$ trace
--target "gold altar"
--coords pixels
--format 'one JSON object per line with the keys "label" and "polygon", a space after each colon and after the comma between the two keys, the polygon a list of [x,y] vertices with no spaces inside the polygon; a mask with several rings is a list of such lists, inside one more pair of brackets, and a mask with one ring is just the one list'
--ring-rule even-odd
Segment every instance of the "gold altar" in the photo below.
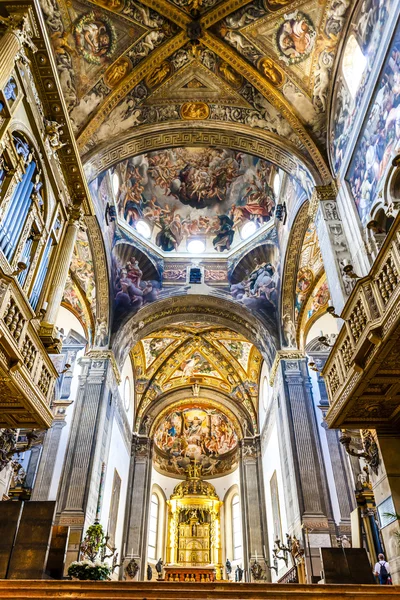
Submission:
{"label": "gold altar", "polygon": [[211,581],[221,578],[222,565],[221,559],[220,522],[220,508],[222,504],[217,495],[214,486],[200,477],[200,466],[193,464],[188,467],[186,480],[180,483],[175,488],[168,503],[168,533],[166,579],[171,580],[171,576],[178,577],[180,581]]}

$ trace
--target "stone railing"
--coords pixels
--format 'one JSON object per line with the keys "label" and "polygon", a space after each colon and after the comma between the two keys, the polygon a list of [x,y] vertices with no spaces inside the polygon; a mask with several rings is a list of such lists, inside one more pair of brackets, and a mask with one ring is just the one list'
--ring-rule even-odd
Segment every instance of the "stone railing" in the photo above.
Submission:
{"label": "stone railing", "polygon": [[[384,362],[381,366],[386,368],[386,376],[390,374],[391,369],[399,369],[400,365],[391,348],[388,352],[387,342],[393,342],[400,333],[400,220],[396,219],[368,276],[358,280],[341,314],[344,323],[322,372],[326,385],[330,402],[330,409],[327,415],[327,423],[332,427],[355,425],[366,426],[368,419],[368,409],[375,422],[380,416],[387,420],[390,415],[384,412],[391,408],[387,403],[384,411],[378,407],[377,400],[385,395],[385,388],[374,381],[377,364]],[[373,404],[374,393],[376,397]],[[366,401],[369,396],[371,401]]]}
{"label": "stone railing", "polygon": [[0,427],[25,427],[44,428],[50,426],[52,419],[50,408],[54,385],[58,374],[38,334],[39,325],[36,321],[34,314],[16,281],[12,278],[3,276],[0,283]]}

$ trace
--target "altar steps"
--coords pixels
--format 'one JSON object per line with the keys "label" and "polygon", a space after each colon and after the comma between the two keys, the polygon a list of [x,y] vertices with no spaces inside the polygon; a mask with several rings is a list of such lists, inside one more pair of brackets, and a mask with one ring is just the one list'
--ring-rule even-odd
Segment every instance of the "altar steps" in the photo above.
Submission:
{"label": "altar steps", "polygon": [[91,582],[40,580],[0,580],[0,599],[15,600],[159,600],[314,600],[390,600],[400,599],[400,586],[356,585],[311,585],[289,584],[257,584],[211,583],[203,584],[144,582]]}

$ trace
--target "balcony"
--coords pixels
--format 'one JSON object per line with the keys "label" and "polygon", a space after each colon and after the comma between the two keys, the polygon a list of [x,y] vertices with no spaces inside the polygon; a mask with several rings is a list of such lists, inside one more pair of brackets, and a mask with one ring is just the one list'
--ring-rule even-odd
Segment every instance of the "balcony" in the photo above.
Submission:
{"label": "balcony", "polygon": [[358,280],[341,315],[345,322],[337,338],[322,372],[326,385],[330,402],[330,408],[327,414],[328,425],[333,428],[397,428],[400,420],[400,220],[397,216],[368,276]]}
{"label": "balcony", "polygon": [[0,427],[25,428],[48,428],[52,421],[52,414],[50,408],[54,385],[58,374],[40,339],[37,329],[38,325],[34,318],[35,316],[16,281],[11,277],[3,275],[0,281]]}

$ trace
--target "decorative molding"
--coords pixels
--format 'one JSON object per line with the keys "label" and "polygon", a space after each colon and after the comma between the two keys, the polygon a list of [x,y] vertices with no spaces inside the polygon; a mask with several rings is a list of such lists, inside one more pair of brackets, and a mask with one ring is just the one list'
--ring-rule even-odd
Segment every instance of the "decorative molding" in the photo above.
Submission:
{"label": "decorative molding", "polygon": [[311,197],[308,210],[308,215],[311,221],[315,220],[320,202],[327,201],[335,201],[337,196],[338,190],[335,181],[332,181],[326,185],[316,186]]}
{"label": "decorative molding", "polygon": [[118,365],[115,358],[114,354],[112,350],[92,350],[86,354],[86,357],[90,358],[94,360],[109,360],[111,365],[118,385],[120,385],[121,381],[121,377]]}
{"label": "decorative molding", "polygon": [[271,387],[274,385],[275,377],[281,360],[297,360],[305,358],[305,354],[298,350],[279,350],[276,354],[270,373],[270,383]]}

